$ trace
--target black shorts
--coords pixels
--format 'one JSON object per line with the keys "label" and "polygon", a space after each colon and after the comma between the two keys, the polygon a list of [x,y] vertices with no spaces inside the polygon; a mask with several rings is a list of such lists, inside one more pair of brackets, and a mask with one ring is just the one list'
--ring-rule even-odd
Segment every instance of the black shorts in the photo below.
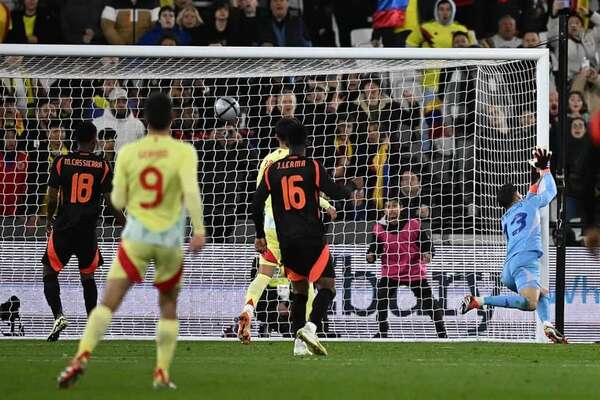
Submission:
{"label": "black shorts", "polygon": [[88,231],[80,231],[68,230],[56,232],[52,232],[48,240],[46,251],[42,259],[43,265],[51,267],[55,272],[60,272],[69,261],[74,254],[77,258],[80,272],[84,274],[91,274],[101,265],[103,265],[103,259],[98,247],[95,229]]}
{"label": "black shorts", "polygon": [[333,260],[330,253],[328,244],[320,242],[312,244],[299,241],[295,243],[280,243],[281,260],[286,272],[287,277],[292,281],[298,281],[307,279],[311,282],[315,282],[322,277],[335,278],[335,274]]}

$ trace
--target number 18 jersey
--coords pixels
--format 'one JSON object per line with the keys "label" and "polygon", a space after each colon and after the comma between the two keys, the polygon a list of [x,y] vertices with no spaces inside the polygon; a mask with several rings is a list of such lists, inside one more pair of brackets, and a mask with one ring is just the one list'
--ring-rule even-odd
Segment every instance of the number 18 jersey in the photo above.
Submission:
{"label": "number 18 jersey", "polygon": [[[199,189],[197,179],[197,155],[193,146],[168,136],[155,135],[148,136],[126,145],[119,151],[116,163],[111,199],[116,207],[124,207],[128,211],[128,227],[131,221],[130,216],[139,224],[149,231],[155,233],[167,231],[177,224],[181,224],[183,216],[183,199],[186,194],[197,194],[199,204]],[[195,232],[204,229],[202,210],[190,210],[190,215]]]}
{"label": "number 18 jersey", "polygon": [[507,252],[505,264],[509,264],[512,259],[519,254],[526,252],[536,252],[538,258],[542,256],[544,252],[543,250],[539,209],[548,205],[556,195],[557,191],[555,181],[549,172],[544,174],[538,187],[534,186],[529,192],[525,198],[508,209],[502,218],[502,229],[507,242]]}

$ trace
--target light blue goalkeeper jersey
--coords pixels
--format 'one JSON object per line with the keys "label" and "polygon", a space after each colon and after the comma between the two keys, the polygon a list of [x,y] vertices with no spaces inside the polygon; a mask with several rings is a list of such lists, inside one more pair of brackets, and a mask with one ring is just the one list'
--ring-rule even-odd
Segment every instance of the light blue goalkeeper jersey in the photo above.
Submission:
{"label": "light blue goalkeeper jersey", "polygon": [[550,172],[544,174],[537,188],[537,193],[529,191],[525,198],[508,209],[502,218],[502,229],[507,242],[507,253],[504,265],[508,265],[517,255],[527,252],[536,252],[539,258],[544,254],[542,243],[542,238],[540,220],[540,209],[548,205],[557,194],[556,184]]}

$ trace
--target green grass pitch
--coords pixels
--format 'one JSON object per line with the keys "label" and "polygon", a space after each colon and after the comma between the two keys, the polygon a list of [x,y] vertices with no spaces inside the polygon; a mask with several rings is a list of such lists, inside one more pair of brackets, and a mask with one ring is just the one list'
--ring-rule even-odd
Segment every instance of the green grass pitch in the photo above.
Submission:
{"label": "green grass pitch", "polygon": [[555,345],[476,343],[326,343],[330,356],[299,359],[292,357],[292,342],[257,342],[244,346],[236,342],[179,342],[171,374],[179,389],[173,392],[156,392],[150,387],[155,351],[154,343],[149,341],[107,341],[100,344],[85,374],[75,388],[64,391],[56,389],[55,378],[76,349],[76,341],[57,342],[0,340],[0,392],[5,399],[83,399],[87,400],[136,399],[345,399],[379,400],[384,399],[486,399],[598,399],[600,395],[600,349],[594,345]]}

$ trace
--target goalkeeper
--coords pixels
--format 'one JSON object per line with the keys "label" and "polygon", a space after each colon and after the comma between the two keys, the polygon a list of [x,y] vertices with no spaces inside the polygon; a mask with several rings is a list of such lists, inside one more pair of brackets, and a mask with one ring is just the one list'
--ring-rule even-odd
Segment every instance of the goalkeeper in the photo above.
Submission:
{"label": "goalkeeper", "polygon": [[517,295],[502,295],[482,297],[466,295],[461,306],[460,312],[464,314],[473,309],[478,309],[485,305],[531,311],[536,310],[539,317],[542,322],[545,335],[554,343],[567,343],[567,339],[555,328],[549,320],[550,307],[547,288],[542,287],[540,281],[540,259],[543,255],[540,219],[540,209],[548,205],[557,193],[556,185],[549,168],[551,152],[541,148],[536,148],[533,152],[534,158],[530,163],[541,177],[536,183],[532,184],[525,199],[512,183],[507,183],[500,188],[497,195],[498,202],[506,210],[502,218],[502,229],[507,242],[507,253],[502,274],[502,282]]}
{"label": "goalkeeper", "polygon": [[[265,231],[268,250],[260,255],[258,271],[255,277],[250,284],[246,292],[243,309],[238,318],[238,329],[237,334],[240,341],[244,344],[249,344],[251,339],[251,322],[258,302],[266,288],[271,284],[276,284],[277,278],[272,278],[277,270],[279,276],[284,277],[284,273],[278,239],[273,214],[270,195],[265,204]],[[275,134],[279,145],[277,149],[265,157],[260,165],[257,181],[257,187],[259,186],[267,167],[289,155],[288,141],[284,133],[275,128]],[[336,210],[328,201],[321,197],[319,203],[321,208],[326,211],[333,221],[336,217]],[[307,318],[310,314],[312,302],[314,295],[314,286],[309,285],[308,306],[306,312]]]}

